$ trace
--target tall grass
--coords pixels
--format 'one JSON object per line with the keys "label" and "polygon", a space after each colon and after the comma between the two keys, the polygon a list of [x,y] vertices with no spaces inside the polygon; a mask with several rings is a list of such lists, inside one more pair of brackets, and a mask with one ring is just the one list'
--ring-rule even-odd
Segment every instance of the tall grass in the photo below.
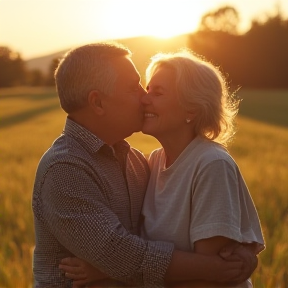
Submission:
{"label": "tall grass", "polygon": [[[18,287],[23,288],[31,287],[33,282],[32,269],[32,254],[34,242],[33,220],[31,206],[31,197],[36,167],[41,156],[63,129],[65,119],[65,115],[59,107],[58,100],[54,91],[50,89],[12,89],[8,90],[0,90],[1,115],[0,122],[0,149],[1,161],[0,194],[0,288]],[[287,145],[288,141],[288,128],[269,124],[245,118],[240,115],[238,119],[238,132],[230,150],[241,170],[249,187],[261,220],[267,247],[265,251],[260,254],[258,267],[253,276],[254,285],[258,288],[284,288],[288,287],[288,276],[287,272],[288,262],[288,173],[287,165],[288,161]],[[139,133],[127,138],[131,145],[138,148],[147,154],[160,144],[151,137]],[[280,113],[277,111],[271,111],[268,113]],[[277,92],[273,91],[273,95]]]}

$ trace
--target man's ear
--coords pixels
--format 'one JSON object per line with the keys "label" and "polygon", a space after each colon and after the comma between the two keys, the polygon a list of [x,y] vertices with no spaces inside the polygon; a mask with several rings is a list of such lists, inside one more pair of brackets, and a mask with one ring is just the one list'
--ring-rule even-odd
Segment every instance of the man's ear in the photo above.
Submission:
{"label": "man's ear", "polygon": [[91,109],[99,116],[104,114],[104,110],[102,104],[102,93],[98,93],[100,92],[96,90],[93,90],[89,92],[88,97],[88,103]]}

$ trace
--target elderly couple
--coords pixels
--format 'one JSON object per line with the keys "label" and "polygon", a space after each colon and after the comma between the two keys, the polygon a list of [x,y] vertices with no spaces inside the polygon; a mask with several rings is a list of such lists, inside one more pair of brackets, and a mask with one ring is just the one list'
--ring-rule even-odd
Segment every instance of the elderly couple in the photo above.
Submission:
{"label": "elderly couple", "polygon": [[[186,50],[172,54],[156,54],[147,68],[147,86],[145,90],[141,85],[140,76],[131,59],[131,51],[117,43],[97,43],[83,46],[69,51],[61,61],[55,73],[56,86],[62,109],[68,114],[64,131],[43,156],[37,170],[33,196],[33,207],[36,239],[33,264],[35,287],[145,287],[253,287],[249,278],[257,266],[257,256],[264,248],[264,242],[256,209],[238,167],[225,148],[233,133],[233,120],[238,110],[237,103],[229,93],[225,80],[217,68]],[[152,152],[148,161],[141,152],[131,147],[123,139],[140,130],[158,139],[163,147]]]}

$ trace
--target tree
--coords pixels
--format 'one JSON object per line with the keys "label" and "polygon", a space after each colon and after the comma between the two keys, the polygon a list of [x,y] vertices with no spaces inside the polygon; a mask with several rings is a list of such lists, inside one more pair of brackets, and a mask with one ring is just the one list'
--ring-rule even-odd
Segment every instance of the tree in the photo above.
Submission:
{"label": "tree", "polygon": [[[212,29],[212,24],[218,21],[211,20],[210,15],[219,15],[219,13],[211,12],[203,16],[202,25],[202,29],[191,35],[189,39],[189,45],[192,50],[199,54],[203,55],[208,60],[219,66],[229,76],[228,80],[231,86],[253,88],[288,88],[288,83],[287,79],[288,71],[288,20],[283,18],[280,13],[269,17],[264,21],[260,21],[254,20],[249,31],[244,34],[234,34],[220,30]],[[215,27],[224,27],[219,24]]]}
{"label": "tree", "polygon": [[55,71],[58,66],[59,62],[59,59],[55,58],[51,61],[51,62],[46,80],[46,85],[50,86],[54,86],[55,84],[54,75]]}
{"label": "tree", "polygon": [[0,87],[7,87],[16,85],[20,85],[25,83],[25,73],[26,75],[25,65],[24,61],[21,58],[20,54],[11,50],[10,48],[2,46],[0,46]]}
{"label": "tree", "polygon": [[249,62],[249,75],[254,76],[247,79],[247,84],[250,86],[265,88],[288,88],[288,83],[287,79],[288,71],[288,20],[284,20],[279,11],[276,15],[267,17],[266,21],[254,20],[252,23],[251,28],[243,37],[243,52],[246,56],[247,62]]}
{"label": "tree", "polygon": [[199,30],[203,30],[218,31],[226,32],[232,34],[237,34],[238,32],[239,19],[239,15],[236,9],[230,6],[224,6],[215,11],[209,12],[203,15],[203,16],[201,20]]}
{"label": "tree", "polygon": [[41,86],[45,83],[43,74],[40,69],[34,69],[28,72],[28,78],[27,82],[32,86]]}

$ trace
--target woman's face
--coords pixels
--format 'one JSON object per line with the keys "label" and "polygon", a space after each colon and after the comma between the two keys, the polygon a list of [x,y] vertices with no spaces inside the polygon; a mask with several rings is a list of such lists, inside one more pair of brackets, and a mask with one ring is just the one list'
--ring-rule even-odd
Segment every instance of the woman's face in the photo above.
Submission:
{"label": "woman's face", "polygon": [[169,139],[172,137],[176,140],[178,136],[185,131],[183,129],[187,130],[187,124],[186,122],[187,114],[185,110],[179,102],[176,89],[176,83],[175,74],[172,69],[165,67],[158,67],[147,86],[147,95],[143,96],[142,103],[144,106],[144,121],[142,129],[142,133],[151,135],[155,137],[160,141]]}

